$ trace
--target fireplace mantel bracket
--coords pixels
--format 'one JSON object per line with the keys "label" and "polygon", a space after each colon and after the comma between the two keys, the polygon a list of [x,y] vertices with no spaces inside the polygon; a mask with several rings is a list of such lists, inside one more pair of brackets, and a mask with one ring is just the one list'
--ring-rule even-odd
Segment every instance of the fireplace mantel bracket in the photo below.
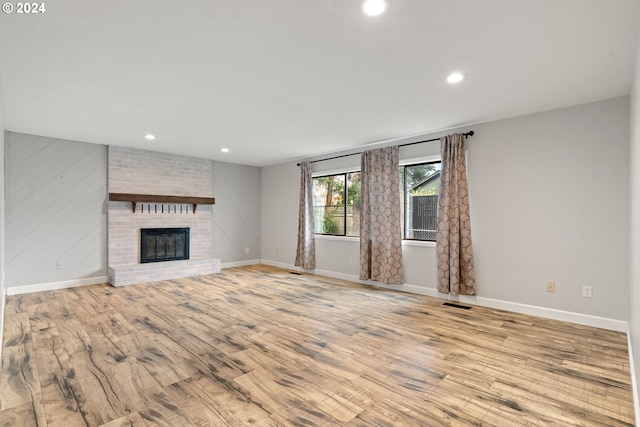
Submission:
{"label": "fireplace mantel bracket", "polygon": [[192,204],[193,208],[193,212],[195,215],[197,205],[202,204],[211,205],[215,204],[215,198],[207,197],[178,196],[160,195],[137,194],[123,193],[109,193],[109,201],[123,201],[132,203],[132,211],[135,212],[137,202],[145,203],[146,202],[182,204]]}

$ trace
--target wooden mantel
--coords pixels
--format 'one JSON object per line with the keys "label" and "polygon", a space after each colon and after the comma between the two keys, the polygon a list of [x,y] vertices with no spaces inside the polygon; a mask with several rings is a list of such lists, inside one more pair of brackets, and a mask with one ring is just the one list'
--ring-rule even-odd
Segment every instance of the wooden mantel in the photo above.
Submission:
{"label": "wooden mantel", "polygon": [[131,202],[133,212],[135,212],[137,202],[145,203],[146,202],[182,204],[193,204],[193,213],[195,213],[198,204],[206,204],[211,205],[215,204],[215,198],[209,197],[176,196],[164,195],[135,194],[125,193],[109,193],[109,201],[120,201]]}

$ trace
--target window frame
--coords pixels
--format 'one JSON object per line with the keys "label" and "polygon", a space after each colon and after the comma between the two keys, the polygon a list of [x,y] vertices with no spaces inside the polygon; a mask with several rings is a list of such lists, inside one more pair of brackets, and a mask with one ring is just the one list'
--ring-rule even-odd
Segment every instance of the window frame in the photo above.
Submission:
{"label": "window frame", "polygon": [[[432,164],[440,164],[441,166],[442,161],[440,156],[429,156],[429,157],[406,160],[400,163],[401,172],[402,204],[402,238],[403,242],[417,244],[418,246],[425,243],[430,244],[435,244],[436,240],[435,238],[432,240],[407,237],[407,229],[406,225],[407,211],[407,192],[405,188],[406,178],[406,168],[408,167]],[[439,197],[439,190],[438,195]]]}
{"label": "window frame", "polygon": [[342,234],[324,233],[317,233],[314,228],[314,234],[317,238],[319,236],[322,238],[334,238],[332,237],[341,238],[359,239],[359,234],[354,236],[347,235],[347,226],[348,194],[348,190],[349,184],[348,175],[356,173],[360,173],[360,170],[342,170],[338,171],[327,171],[315,174],[312,175],[312,181],[318,178],[322,178],[338,176],[344,176],[344,190],[343,197],[345,210],[344,208],[343,220],[344,226]]}
{"label": "window frame", "polygon": [[[336,169],[319,172],[313,174],[312,179],[341,175],[345,177],[345,191],[344,195],[345,201],[345,211],[343,219],[345,225],[343,234],[316,233],[314,229],[314,234],[316,238],[332,240],[342,240],[349,239],[354,240],[359,239],[359,236],[351,236],[347,235],[346,218],[347,214],[348,184],[347,175],[354,173],[361,173],[360,169],[351,168],[346,169]],[[411,238],[406,237],[405,219],[406,217],[406,193],[402,187],[401,207],[402,211],[402,244],[409,246],[435,247],[436,240],[431,240]],[[415,166],[423,164],[438,163],[442,163],[441,155],[431,155],[407,159],[400,161],[400,166],[402,173],[402,179],[401,186],[404,186],[407,166]]]}

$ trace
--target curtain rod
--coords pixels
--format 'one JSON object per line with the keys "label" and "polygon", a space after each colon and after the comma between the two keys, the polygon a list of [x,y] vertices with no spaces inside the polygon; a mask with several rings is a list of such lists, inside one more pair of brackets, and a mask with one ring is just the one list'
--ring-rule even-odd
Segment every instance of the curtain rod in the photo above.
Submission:
{"label": "curtain rod", "polygon": [[[342,158],[360,154],[363,152],[356,152],[354,153],[346,154],[327,158],[310,161],[309,163],[313,163]],[[410,143],[400,144],[397,146],[400,147],[414,145],[429,142],[438,141],[442,138],[435,138],[431,139],[420,141]],[[466,138],[474,135],[474,131],[472,130],[462,134]],[[300,166],[301,163],[297,163],[297,166]]]}

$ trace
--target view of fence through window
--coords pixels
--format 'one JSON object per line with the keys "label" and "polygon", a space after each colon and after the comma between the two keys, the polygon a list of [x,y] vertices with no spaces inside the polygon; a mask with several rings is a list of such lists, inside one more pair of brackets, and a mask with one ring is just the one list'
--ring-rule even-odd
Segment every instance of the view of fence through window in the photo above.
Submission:
{"label": "view of fence through window", "polygon": [[436,232],[438,197],[440,182],[441,166],[440,162],[425,163],[401,167],[403,187],[404,213],[404,239],[435,241]]}
{"label": "view of fence through window", "polygon": [[[316,234],[359,237],[361,195],[361,183],[360,172],[351,172],[313,178],[314,220]],[[437,216],[438,195],[440,183],[441,163],[438,161],[404,166],[400,167],[401,197],[403,201],[404,219],[404,239],[435,241]]]}
{"label": "view of fence through window", "polygon": [[360,171],[341,174],[313,178],[314,216],[315,234],[323,234],[347,236],[359,236],[360,200]]}

